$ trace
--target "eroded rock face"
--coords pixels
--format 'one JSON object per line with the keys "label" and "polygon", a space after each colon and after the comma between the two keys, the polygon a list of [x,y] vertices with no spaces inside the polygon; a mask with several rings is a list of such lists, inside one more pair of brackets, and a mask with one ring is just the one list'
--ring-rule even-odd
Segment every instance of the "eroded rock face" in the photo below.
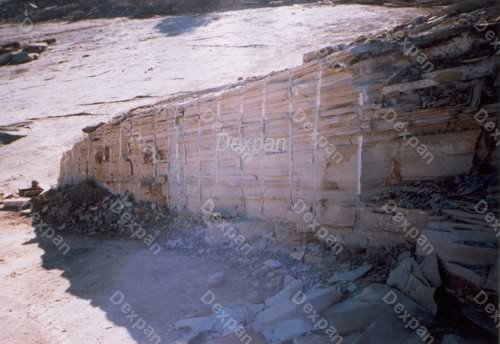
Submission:
{"label": "eroded rock face", "polygon": [[[342,335],[357,335],[353,343],[379,343],[389,330],[395,334],[387,342],[412,343],[428,335],[427,324],[437,312],[436,289],[443,283],[450,283],[446,291],[461,290],[449,276],[441,276],[438,266],[441,260],[448,274],[464,278],[476,288],[486,284],[486,278],[467,268],[468,263],[487,271],[493,277],[498,245],[484,230],[484,221],[470,211],[474,204],[464,198],[479,199],[485,197],[487,206],[496,210],[496,203],[489,194],[494,194],[496,142],[478,116],[496,121],[498,54],[483,32],[497,26],[500,10],[497,5],[490,8],[417,19],[388,33],[362,38],[351,45],[325,49],[308,55],[301,66],[244,83],[240,87],[198,97],[177,99],[135,111],[88,132],[88,138],[63,158],[61,183],[70,183],[79,178],[95,178],[114,190],[133,189],[137,198],[166,203],[174,208],[206,213],[222,212],[294,224],[285,237],[292,243],[315,240],[327,245],[330,233],[339,242],[356,246],[416,245],[418,258],[405,256],[386,282],[389,286],[371,285],[357,297],[340,303],[343,294],[336,288],[309,291],[303,295],[320,313],[324,312]],[[291,294],[299,286],[298,282],[266,302],[267,308],[257,314],[253,327],[272,343],[300,337],[315,328]],[[230,145],[223,154],[215,148],[220,135],[237,135],[238,142],[245,142],[243,135],[264,135],[269,127],[290,142],[283,151],[248,153],[242,144]],[[424,191],[407,197],[402,190],[415,180],[426,180]],[[332,278],[332,283],[357,280],[370,270],[362,269]],[[420,333],[413,332],[397,317],[404,310],[408,311]],[[391,190],[371,204],[369,196],[389,186]],[[312,146],[308,133],[321,138]],[[128,142],[124,151],[111,143]],[[253,132],[249,130],[249,122],[257,122]],[[299,259],[311,259],[309,255],[297,255]]]}
{"label": "eroded rock face", "polygon": [[[141,108],[88,132],[88,138],[76,146],[62,161],[61,183],[72,183],[84,178],[95,178],[114,191],[132,189],[138,199],[166,204],[170,207],[200,213],[233,214],[290,224],[283,234],[288,244],[316,240],[327,246],[342,249],[341,245],[358,246],[392,246],[404,244],[431,250],[430,238],[418,229],[428,221],[430,216],[455,203],[439,192],[425,192],[416,199],[407,199],[396,205],[403,219],[364,202],[382,187],[405,188],[404,181],[444,179],[469,173],[492,173],[495,144],[485,142],[485,130],[474,118],[475,113],[488,113],[490,119],[495,117],[495,71],[499,62],[492,45],[484,39],[484,31],[495,25],[499,12],[498,6],[490,6],[487,11],[481,9],[462,13],[458,9],[450,15],[421,18],[390,31],[369,37],[361,37],[353,44],[326,48],[308,55],[307,62],[299,67],[247,81],[239,87],[194,98],[182,97],[146,108]],[[263,135],[265,126],[275,128],[277,137],[288,143],[283,150],[269,152],[245,149],[245,145],[227,145],[218,153],[217,143],[222,134],[244,143],[254,135]],[[318,146],[310,145],[315,121],[317,125]],[[260,122],[260,128],[246,129],[246,121]],[[399,209],[425,203],[424,209]],[[488,21],[479,30],[474,27],[483,19]],[[302,157],[305,153],[317,158],[310,161]],[[316,258],[306,254],[304,259],[312,261]],[[274,224],[269,230],[277,235]],[[286,115],[290,108],[293,114],[292,118]],[[119,148],[115,142],[127,142]]]}

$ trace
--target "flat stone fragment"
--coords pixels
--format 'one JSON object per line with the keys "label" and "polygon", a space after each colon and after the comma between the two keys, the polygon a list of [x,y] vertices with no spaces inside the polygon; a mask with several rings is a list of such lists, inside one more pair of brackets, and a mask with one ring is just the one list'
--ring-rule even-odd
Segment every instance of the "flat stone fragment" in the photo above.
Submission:
{"label": "flat stone fragment", "polygon": [[11,58],[12,58],[12,54],[10,52],[6,52],[8,53],[0,54],[0,65],[4,65],[10,62]]}
{"label": "flat stone fragment", "polygon": [[368,273],[373,267],[370,265],[364,265],[352,270],[344,272],[335,272],[334,276],[329,279],[328,282],[331,283],[342,282],[355,281],[359,279]]}
{"label": "flat stone fragment", "polygon": [[255,330],[264,335],[270,343],[286,341],[302,335],[313,329],[313,324],[303,309],[305,304],[311,304],[314,310],[318,313],[322,312],[331,305],[337,302],[342,298],[343,294],[340,288],[333,287],[329,288],[312,290],[304,294],[299,292],[294,295],[291,300],[268,308],[257,315],[254,325]]}
{"label": "flat stone fragment", "polygon": [[210,276],[208,280],[208,284],[210,287],[214,287],[222,285],[225,281],[225,274],[221,272],[219,272]]}
{"label": "flat stone fragment", "polygon": [[283,266],[283,264],[277,260],[273,259],[268,259],[270,260],[266,260],[263,264],[268,267],[272,269],[277,269]]}
{"label": "flat stone fragment", "polygon": [[30,202],[31,198],[17,198],[13,199],[6,199],[3,201],[3,205],[5,210],[19,210]]}
{"label": "flat stone fragment", "polygon": [[14,53],[12,54],[11,61],[12,64],[20,64],[30,62],[32,59],[28,53],[24,51],[19,51],[21,52]]}
{"label": "flat stone fragment", "polygon": [[38,43],[31,43],[22,48],[24,49],[23,50],[28,53],[41,53],[47,49],[48,45],[49,44],[44,42],[40,42]]}

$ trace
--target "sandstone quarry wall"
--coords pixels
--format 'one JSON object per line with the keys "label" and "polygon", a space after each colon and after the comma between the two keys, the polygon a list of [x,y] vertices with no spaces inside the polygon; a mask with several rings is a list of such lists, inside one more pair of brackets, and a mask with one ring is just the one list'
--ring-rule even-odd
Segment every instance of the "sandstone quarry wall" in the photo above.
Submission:
{"label": "sandstone quarry wall", "polygon": [[[210,201],[223,213],[292,224],[290,238],[302,237],[309,224],[303,215],[310,210],[321,225],[344,240],[367,244],[379,242],[401,242],[402,234],[376,225],[381,211],[367,201],[368,197],[384,188],[412,180],[426,180],[475,172],[495,162],[496,143],[477,119],[486,116],[497,124],[500,57],[485,34],[489,28],[498,28],[494,11],[476,11],[460,17],[447,15],[427,18],[424,23],[412,23],[375,37],[362,38],[348,47],[327,48],[305,55],[302,66],[269,75],[220,92],[171,100],[137,110],[87,131],[89,135],[65,155],[61,162],[61,184],[73,183],[92,177],[114,192],[131,191],[139,199],[156,202],[174,208],[198,213]],[[429,214],[414,216],[417,222]],[[293,207],[301,201],[303,211]]]}

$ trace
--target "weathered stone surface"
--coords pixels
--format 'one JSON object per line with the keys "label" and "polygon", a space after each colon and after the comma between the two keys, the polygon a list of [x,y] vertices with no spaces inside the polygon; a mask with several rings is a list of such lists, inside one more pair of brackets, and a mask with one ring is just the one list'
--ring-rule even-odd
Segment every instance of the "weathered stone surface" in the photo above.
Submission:
{"label": "weathered stone surface", "polygon": [[429,283],[434,287],[439,287],[442,283],[441,277],[440,275],[438,259],[436,254],[432,254],[425,257],[423,261],[420,263],[420,267],[424,276]]}
{"label": "weathered stone surface", "polygon": [[391,272],[387,282],[388,285],[398,289],[426,308],[434,314],[437,314],[437,305],[434,299],[436,288],[431,286],[430,282],[426,280],[421,269],[413,258],[407,258],[401,262],[396,269]]}
{"label": "weathered stone surface", "polygon": [[223,272],[219,272],[213,274],[209,277],[207,282],[209,287],[216,287],[221,285],[224,284],[225,280],[225,275]]}
{"label": "weathered stone surface", "polygon": [[421,340],[413,330],[404,328],[404,324],[398,319],[398,315],[391,310],[386,310],[376,318],[362,335],[355,340],[352,344],[378,344],[382,343],[387,344],[402,344],[409,343],[414,344],[416,340]]}
{"label": "weathered stone surface", "polygon": [[[164,153],[162,162],[144,158],[139,149],[126,157],[115,157],[112,163],[88,154],[89,149],[97,155],[104,145],[103,137],[110,138],[109,142],[117,142],[125,123],[117,120],[100,128],[64,157],[62,163],[61,182],[70,183],[77,177],[88,177],[104,182],[113,190],[129,189],[130,165],[137,166],[133,180],[142,180],[158,169],[168,169],[168,180],[153,195],[148,185],[134,185],[134,193],[138,199],[167,201],[172,208],[200,212],[200,206],[210,198],[217,199],[217,210],[233,214],[292,223],[297,227],[286,234],[296,233],[295,244],[319,239],[304,222],[303,217],[313,208],[326,233],[334,234],[342,244],[357,246],[390,246],[403,243],[414,245],[417,238],[405,234],[399,223],[383,226],[390,214],[369,214],[363,217],[360,199],[388,185],[397,185],[407,181],[428,180],[469,173],[475,165],[480,126],[470,115],[460,116],[482,106],[494,118],[497,112],[493,101],[480,95],[494,89],[493,85],[485,85],[485,80],[494,80],[499,59],[491,49],[474,49],[472,42],[484,42],[484,34],[474,29],[472,23],[484,16],[493,22],[498,16],[497,12],[453,13],[439,19],[439,31],[432,30],[437,21],[429,18],[378,36],[369,38],[363,37],[348,46],[323,49],[322,53],[306,55],[307,64],[242,84],[240,88],[229,87],[222,92],[181,97],[127,114],[122,118],[133,119],[132,132],[138,130],[152,142],[157,133],[168,133],[168,140],[157,140],[155,150]],[[243,132],[248,122],[272,121],[273,128],[287,128],[289,120],[281,111],[306,99],[318,99],[322,119],[316,129],[318,137],[326,136],[342,158],[329,154],[324,148],[314,153],[314,145],[306,145],[292,132],[283,131],[282,135],[290,142],[286,149],[271,155],[264,154],[248,164],[237,154],[215,154],[216,129],[210,121],[191,120],[203,113],[217,113],[214,101],[228,106],[222,108],[223,123],[233,123],[236,132]],[[420,56],[410,56],[402,50],[402,42],[407,36],[414,37],[424,49],[437,58],[460,55],[464,58],[435,62],[433,73],[422,69]],[[482,263],[474,254],[480,251],[487,253],[487,267],[498,254],[495,250],[467,246],[466,256],[461,245],[451,252],[437,247],[438,255]],[[422,204],[431,211],[440,210],[445,202],[435,198],[431,189],[424,203],[406,199],[406,208],[414,208]],[[317,203],[304,205],[302,213],[291,211],[290,206],[298,198],[322,200],[320,212]],[[259,111],[247,110],[250,98],[253,104],[271,104],[263,120]],[[409,215],[413,212],[421,212],[417,217],[423,221],[430,216],[419,208],[402,212],[414,226],[421,228]],[[311,170],[317,170],[324,180],[312,189],[308,188]],[[401,124],[411,135],[416,146],[410,145],[395,124]],[[206,149],[207,160],[200,172],[199,158],[190,152],[199,152]],[[492,155],[487,149],[481,156],[482,165],[490,163]],[[136,147],[137,135],[130,135],[123,143]],[[292,94],[285,96],[276,90],[288,90],[290,80],[294,89]],[[302,86],[295,85],[294,80],[317,80]],[[302,157],[316,154],[320,156],[311,163]],[[386,113],[395,112],[396,121],[387,120]],[[457,32],[457,20],[469,22],[460,26],[463,31]],[[221,233],[220,228],[213,227],[208,232]],[[171,147],[185,147],[186,151],[181,152]],[[189,134],[199,132],[197,140]],[[342,125],[333,125],[330,121],[339,121]],[[277,89],[266,87],[271,82]],[[211,176],[209,183],[202,175]],[[272,178],[279,175],[292,178]],[[354,112],[358,120],[351,120]],[[456,50],[449,42],[455,42]]]}
{"label": "weathered stone surface", "polygon": [[[474,271],[463,266],[459,264],[443,261],[443,266],[446,272],[450,275],[456,278],[458,277],[462,280],[472,284],[479,288],[483,285],[485,278]],[[494,282],[497,283],[499,282]]]}
{"label": "weathered stone surface", "polygon": [[11,58],[12,58],[12,54],[9,52],[8,52],[0,55],[0,65],[4,65],[10,62]]}
{"label": "weathered stone surface", "polygon": [[11,57],[11,63],[14,64],[20,64],[30,62],[32,59],[27,52],[23,51],[18,51],[20,52],[13,53]]}
{"label": "weathered stone surface", "polygon": [[226,336],[232,333],[235,329],[225,325],[229,318],[220,315],[225,314],[239,325],[243,325],[254,321],[256,314],[262,311],[264,305],[223,305],[223,310],[219,313],[208,316],[180,320],[176,322],[175,327],[183,333],[183,339],[188,342],[196,338],[200,335],[209,332],[217,336]]}
{"label": "weathered stone surface", "polygon": [[285,341],[304,334],[313,328],[313,324],[304,311],[303,308],[305,304],[310,303],[317,313],[321,313],[330,305],[340,300],[343,294],[339,288],[331,287],[333,288],[320,289],[312,290],[305,294],[296,294],[292,299],[287,302],[270,307],[257,315],[254,325],[255,329],[266,337],[267,340],[271,342]]}
{"label": "weathered stone surface", "polygon": [[302,335],[309,332],[313,330],[313,324],[310,320],[303,318],[294,318],[280,321],[275,323],[274,326],[270,327],[263,331],[260,327],[258,329],[256,328],[258,332],[262,333],[269,343],[280,343]]}
{"label": "weathered stone surface", "polygon": [[324,312],[324,315],[328,322],[334,326],[340,335],[344,336],[356,332],[363,332],[381,313],[385,311],[387,307],[381,303],[363,302],[352,300],[348,300],[335,305]]}
{"label": "weathered stone surface", "polygon": [[96,125],[86,127],[82,129],[83,132],[89,134],[93,132],[98,128],[106,124],[103,122],[101,122]]}
{"label": "weathered stone surface", "polygon": [[466,342],[464,339],[458,336],[454,335],[444,335],[441,344],[465,344]]}
{"label": "weathered stone surface", "polygon": [[283,266],[283,264],[277,260],[273,259],[268,259],[270,260],[267,260],[262,264],[272,269],[277,269]]}
{"label": "weathered stone surface", "polygon": [[[341,336],[350,338],[352,343],[358,344],[373,343],[406,343],[406,341],[415,339],[411,331],[405,330],[400,319],[398,314],[394,311],[394,306],[399,303],[410,313],[424,324],[428,324],[431,318],[429,313],[409,298],[400,292],[385,285],[379,284],[372,284],[364,289],[360,294],[339,304],[334,305],[324,312],[325,317],[331,325],[335,326],[338,332]],[[387,338],[392,336],[394,332],[394,338]],[[394,330],[390,329],[394,326]]]}
{"label": "weathered stone surface", "polygon": [[[236,333],[232,333],[224,337],[216,338],[208,340],[205,344],[237,344],[246,343],[248,339],[243,337],[244,335],[239,337]],[[250,327],[246,327],[245,332],[251,339],[251,344],[269,344],[262,335],[256,332]]]}
{"label": "weathered stone surface", "polygon": [[293,344],[330,344],[332,343],[329,337],[325,335],[308,335],[296,338],[293,340]]}
{"label": "weathered stone surface", "polygon": [[183,340],[188,343],[193,339],[199,336],[200,334],[212,331],[215,328],[217,320],[214,316],[209,316],[205,317],[200,317],[180,320],[176,322],[175,326],[177,330],[183,330],[189,332],[184,335]]}
{"label": "weathered stone surface", "polygon": [[46,43],[50,45],[56,43],[57,39],[56,41],[56,38],[50,37],[52,38],[48,38],[41,41],[45,43]]}
{"label": "weathered stone surface", "polygon": [[20,49],[21,48],[21,44],[19,42],[13,41],[15,42],[10,42],[2,45],[0,48],[0,53],[13,52]]}
{"label": "weathered stone surface", "polygon": [[498,262],[490,268],[490,271],[486,282],[484,288],[487,289],[496,291],[498,294],[499,282],[498,276],[499,272],[499,266]]}
{"label": "weathered stone surface", "polygon": [[457,335],[452,334],[448,334],[443,336],[441,344],[489,344],[493,342],[479,339],[469,338],[465,339]]}
{"label": "weathered stone surface", "polygon": [[27,52],[28,53],[41,53],[47,49],[48,45],[48,43],[42,42],[38,42],[36,43],[30,43],[23,47],[23,51]]}
{"label": "weathered stone surface", "polygon": [[303,282],[299,280],[293,278],[289,276],[285,276],[284,282],[283,283],[284,287],[280,292],[266,300],[265,303],[267,307],[275,306],[289,301],[297,292],[303,288]]}
{"label": "weathered stone surface", "polygon": [[[426,236],[435,249],[437,254],[440,259],[455,263],[476,266],[490,266],[494,264],[498,258],[498,253],[495,248],[479,245],[482,243],[471,239],[475,239],[471,235],[467,235],[469,240],[464,240],[464,238],[453,231],[442,231],[426,229],[421,233]],[[471,241],[478,242],[478,244],[474,246],[466,244],[463,241]],[[420,246],[417,246],[417,254],[423,255],[420,249]]]}
{"label": "weathered stone surface", "polygon": [[23,207],[28,205],[31,199],[29,198],[17,198],[13,199],[4,199],[3,204],[3,208],[6,210],[19,210]]}
{"label": "weathered stone surface", "polygon": [[340,272],[335,272],[334,276],[333,276],[327,281],[330,283],[342,282],[351,281],[355,281],[359,279],[365,275],[372,269],[371,265],[366,264],[364,265],[359,267],[355,269],[350,271]]}

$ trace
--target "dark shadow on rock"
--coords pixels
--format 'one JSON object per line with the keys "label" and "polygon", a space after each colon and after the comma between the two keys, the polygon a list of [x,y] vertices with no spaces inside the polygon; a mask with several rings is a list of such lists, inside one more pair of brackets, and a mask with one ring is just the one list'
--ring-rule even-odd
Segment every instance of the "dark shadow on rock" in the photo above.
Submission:
{"label": "dark shadow on rock", "polygon": [[26,136],[27,135],[16,135],[0,132],[0,146],[2,145],[6,145],[16,141]]}
{"label": "dark shadow on rock", "polygon": [[195,31],[196,29],[207,25],[214,21],[218,20],[220,18],[215,15],[195,15],[193,16],[184,16],[170,17],[166,18],[155,26],[155,29],[168,36],[176,36]]}

